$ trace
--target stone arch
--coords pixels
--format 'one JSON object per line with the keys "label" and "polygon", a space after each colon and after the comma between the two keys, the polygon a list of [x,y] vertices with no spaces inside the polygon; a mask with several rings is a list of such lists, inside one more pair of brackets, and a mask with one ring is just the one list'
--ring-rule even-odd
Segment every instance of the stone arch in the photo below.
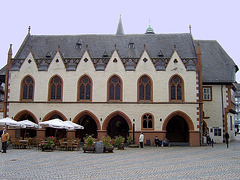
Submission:
{"label": "stone arch", "polygon": [[62,117],[63,120],[66,121],[68,120],[65,115],[60,112],[56,110],[54,110],[50,112],[46,115],[45,116],[42,121],[46,121],[50,119],[52,116],[57,115],[61,117]]}
{"label": "stone arch", "polygon": [[27,110],[23,110],[19,112],[15,115],[14,119],[18,121],[20,120],[23,115],[27,114],[31,116],[37,125],[38,123],[38,121],[36,117],[31,111]]}
{"label": "stone arch", "polygon": [[190,117],[185,113],[181,111],[174,111],[176,112],[172,112],[165,120],[163,124],[162,130],[165,131],[166,131],[166,128],[169,121],[175,116],[179,116],[183,118],[186,122],[188,124],[189,130],[190,131],[194,131],[194,125]]}
{"label": "stone arch", "polygon": [[91,112],[87,110],[80,112],[78,115],[77,114],[73,120],[74,123],[78,123],[76,122],[83,116],[87,115],[91,116],[94,120],[97,126],[97,130],[101,130],[101,126],[99,121],[97,117]]}
{"label": "stone arch", "polygon": [[118,115],[123,117],[126,121],[129,127],[129,131],[132,131],[133,129],[132,123],[128,116],[124,113],[120,111],[115,111],[108,115],[104,121],[102,128],[102,130],[107,130],[108,125],[110,121],[113,117]]}

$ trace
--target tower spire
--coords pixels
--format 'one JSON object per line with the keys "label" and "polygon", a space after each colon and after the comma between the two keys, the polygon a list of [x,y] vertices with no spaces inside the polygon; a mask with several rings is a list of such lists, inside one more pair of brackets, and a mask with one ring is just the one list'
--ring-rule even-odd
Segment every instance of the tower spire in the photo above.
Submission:
{"label": "tower spire", "polygon": [[124,35],[124,32],[121,18],[121,14],[120,13],[120,17],[117,29],[116,35]]}

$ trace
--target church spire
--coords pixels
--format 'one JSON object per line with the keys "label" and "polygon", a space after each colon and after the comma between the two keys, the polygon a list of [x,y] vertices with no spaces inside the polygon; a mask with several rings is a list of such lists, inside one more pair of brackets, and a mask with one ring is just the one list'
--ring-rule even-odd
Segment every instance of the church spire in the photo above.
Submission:
{"label": "church spire", "polygon": [[117,29],[116,35],[124,35],[124,32],[121,18],[121,14],[120,13],[120,17]]}

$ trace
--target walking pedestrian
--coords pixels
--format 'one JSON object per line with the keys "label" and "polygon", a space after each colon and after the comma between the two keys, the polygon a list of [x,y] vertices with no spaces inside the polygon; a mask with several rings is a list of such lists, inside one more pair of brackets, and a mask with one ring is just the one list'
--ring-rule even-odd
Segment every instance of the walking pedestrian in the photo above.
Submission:
{"label": "walking pedestrian", "polygon": [[[2,135],[4,130],[5,130],[5,128],[4,126],[0,132],[0,142],[1,142],[1,136]],[[2,143],[1,143],[0,144],[0,150],[2,153]]]}
{"label": "walking pedestrian", "polygon": [[227,131],[225,134],[225,136],[227,147],[228,149],[229,145],[228,146],[229,142],[228,139],[229,141],[229,135]]}
{"label": "walking pedestrian", "polygon": [[2,149],[3,149],[2,153],[6,153],[7,145],[7,143],[9,139],[9,135],[6,130],[5,128],[3,131],[3,134],[1,135]]}
{"label": "walking pedestrian", "polygon": [[141,133],[139,137],[139,140],[141,148],[143,148],[143,146],[144,136],[142,132]]}

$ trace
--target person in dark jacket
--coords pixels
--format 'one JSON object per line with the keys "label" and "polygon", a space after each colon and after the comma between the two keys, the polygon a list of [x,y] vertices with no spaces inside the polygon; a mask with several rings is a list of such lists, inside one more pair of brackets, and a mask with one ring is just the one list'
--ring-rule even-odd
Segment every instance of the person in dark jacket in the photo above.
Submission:
{"label": "person in dark jacket", "polygon": [[225,134],[226,144],[228,149],[229,146],[229,144],[228,146],[229,142],[229,135],[227,131]]}

